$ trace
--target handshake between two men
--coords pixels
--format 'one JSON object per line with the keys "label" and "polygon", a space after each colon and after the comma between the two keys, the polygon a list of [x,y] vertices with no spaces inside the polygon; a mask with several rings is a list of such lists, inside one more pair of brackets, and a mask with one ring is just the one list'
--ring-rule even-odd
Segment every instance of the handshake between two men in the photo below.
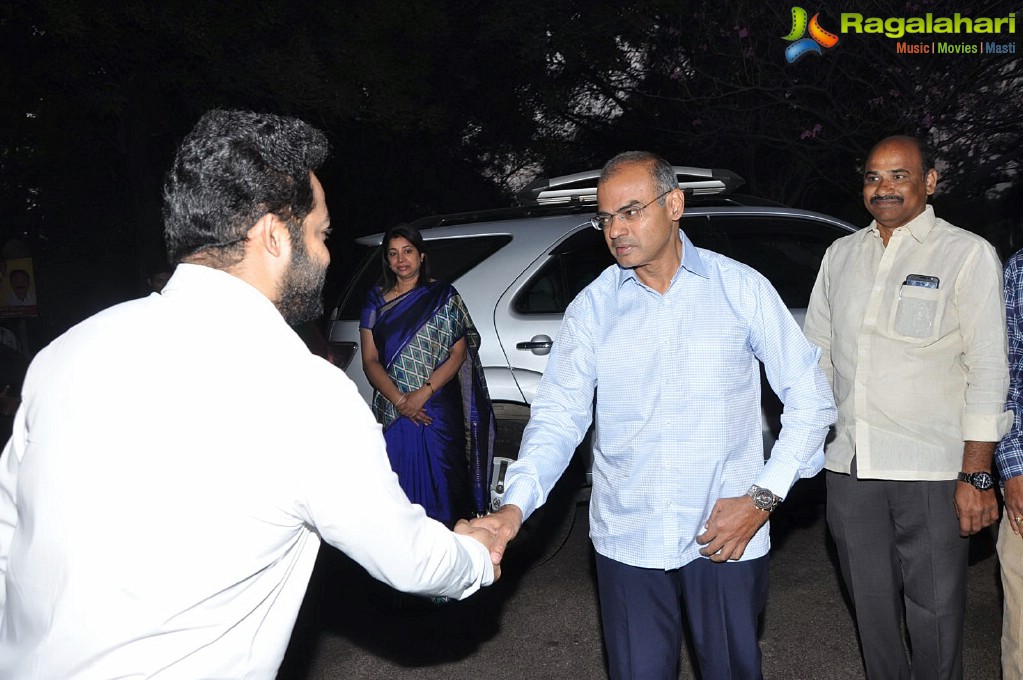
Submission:
{"label": "handshake between two men", "polygon": [[[700,550],[701,554],[715,562],[738,560],[742,557],[749,542],[768,519],[769,513],[759,509],[745,496],[735,498],[722,498],[717,501],[704,527],[705,532],[697,537],[697,542],[705,547]],[[499,577],[501,563],[508,544],[518,533],[523,521],[523,512],[518,506],[509,504],[502,507],[497,511],[470,521],[460,520],[455,528],[455,532],[471,536],[489,549],[495,572],[495,582]]]}

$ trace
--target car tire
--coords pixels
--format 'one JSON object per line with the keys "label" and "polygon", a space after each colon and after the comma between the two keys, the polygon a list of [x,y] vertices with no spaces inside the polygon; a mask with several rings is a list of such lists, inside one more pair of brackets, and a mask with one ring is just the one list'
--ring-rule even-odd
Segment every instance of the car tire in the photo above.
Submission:
{"label": "car tire", "polygon": [[516,460],[524,429],[529,419],[529,409],[527,405],[498,402],[493,404],[496,424],[494,450],[494,457]]}

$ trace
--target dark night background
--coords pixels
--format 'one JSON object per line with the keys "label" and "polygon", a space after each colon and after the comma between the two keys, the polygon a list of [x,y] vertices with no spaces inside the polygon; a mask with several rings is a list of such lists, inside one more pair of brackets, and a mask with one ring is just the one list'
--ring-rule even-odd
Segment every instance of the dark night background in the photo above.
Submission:
{"label": "dark night background", "polygon": [[[321,173],[335,228],[327,303],[333,302],[350,261],[351,238],[429,214],[508,205],[517,189],[539,174],[563,174],[598,167],[613,154],[629,148],[652,149],[678,164],[734,169],[747,180],[741,191],[867,224],[859,195],[858,168],[871,144],[892,133],[928,133],[936,144],[942,176],[936,201],[938,215],[985,236],[1006,256],[1023,245],[1023,183],[1020,178],[1023,96],[1018,55],[900,55],[886,36],[843,34],[837,46],[788,65],[783,55],[791,22],[789,3],[638,0],[613,3],[539,0],[473,1],[420,0],[313,2],[290,0],[199,2],[16,0],[0,5],[2,104],[0,111],[0,241],[24,240],[34,257],[40,317],[26,323],[32,351],[100,308],[146,293],[145,278],[163,259],[159,189],[176,145],[204,111],[216,107],[253,109],[301,117],[328,132],[335,154]],[[975,43],[985,38],[1019,43],[1023,14],[1016,2],[915,1],[802,4],[834,33],[842,10],[883,17],[1018,14],[1016,35],[948,37]]]}

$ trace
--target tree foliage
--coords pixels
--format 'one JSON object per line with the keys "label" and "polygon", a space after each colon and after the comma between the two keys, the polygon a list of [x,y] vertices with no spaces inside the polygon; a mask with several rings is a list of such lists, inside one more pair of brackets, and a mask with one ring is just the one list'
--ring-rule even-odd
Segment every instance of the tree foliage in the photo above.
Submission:
{"label": "tree foliage", "polygon": [[[600,166],[610,155],[630,147],[656,150],[676,163],[731,168],[747,178],[747,191],[787,203],[850,216],[856,211],[857,169],[871,144],[891,132],[930,133],[939,147],[946,195],[981,199],[995,186],[1019,192],[1021,96],[1019,60],[1014,56],[896,55],[893,39],[874,35],[843,35],[837,47],[788,65],[784,58],[790,6],[741,0],[726,3],[631,0],[616,3],[522,0],[494,3],[477,0],[349,0],[343,3],[243,2],[16,0],[0,10],[0,36],[7,50],[0,69],[5,95],[0,143],[0,205],[4,210],[3,232],[26,239],[36,251],[44,313],[62,303],[67,311],[53,319],[58,328],[136,290],[148,267],[161,257],[160,186],[175,146],[205,109],[239,107],[300,116],[326,130],[336,150],[322,175],[339,237],[334,260],[346,266],[347,234],[369,233],[427,213],[496,206],[537,171],[572,172]],[[873,16],[967,13],[1002,17],[1011,10],[1006,2],[982,2],[965,9],[947,0],[877,0],[867,4]],[[820,23],[836,31],[839,10],[823,10]]]}
{"label": "tree foliage", "polygon": [[[565,122],[562,152],[553,162],[571,164],[572,145],[602,149],[638,146],[656,149],[677,163],[731,168],[746,177],[748,191],[789,204],[840,212],[857,185],[857,172],[869,148],[884,135],[900,133],[930,136],[939,154],[945,193],[976,200],[1019,180],[1023,110],[1023,74],[1014,55],[912,55],[896,53],[896,40],[877,34],[842,34],[836,47],[788,65],[783,55],[791,22],[789,5],[745,1],[728,3],[635,3],[627,10],[650,18],[649,23],[623,23],[615,38],[629,64],[615,82],[607,72],[595,73],[588,89],[618,110],[612,117],[600,106],[551,113]],[[971,16],[1007,16],[1013,7],[1007,2],[977,3],[967,9],[955,2],[904,2],[882,0],[868,3],[870,16],[952,16],[956,11]],[[838,33],[839,14],[822,10],[820,23]],[[981,36],[945,36],[953,42],[966,38],[975,45]]]}

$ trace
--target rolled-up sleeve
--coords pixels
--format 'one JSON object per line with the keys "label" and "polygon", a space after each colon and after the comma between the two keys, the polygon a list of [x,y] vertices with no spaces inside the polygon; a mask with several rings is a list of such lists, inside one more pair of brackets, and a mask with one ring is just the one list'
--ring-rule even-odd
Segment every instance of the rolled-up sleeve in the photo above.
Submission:
{"label": "rolled-up sleeve", "polygon": [[1012,423],[1012,412],[1005,409],[1005,401],[1009,380],[1007,357],[1006,324],[1003,297],[1002,267],[992,246],[983,243],[965,264],[956,282],[961,331],[963,340],[963,364],[967,372],[967,381],[962,422],[963,441],[997,442],[1008,432]]}

